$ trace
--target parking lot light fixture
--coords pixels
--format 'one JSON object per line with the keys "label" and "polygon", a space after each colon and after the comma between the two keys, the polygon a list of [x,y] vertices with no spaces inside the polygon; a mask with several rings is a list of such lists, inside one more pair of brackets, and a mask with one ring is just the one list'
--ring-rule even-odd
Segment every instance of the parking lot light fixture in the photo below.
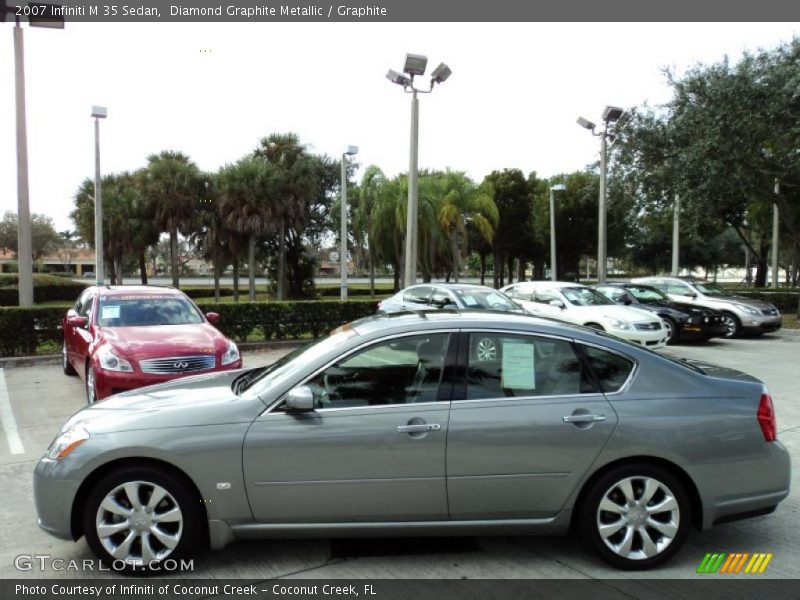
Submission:
{"label": "parking lot light fixture", "polygon": [[92,106],[91,116],[94,120],[95,146],[95,208],[94,212],[95,222],[95,242],[96,264],[95,268],[96,280],[96,285],[100,286],[104,284],[103,226],[102,223],[103,214],[102,209],[102,188],[100,162],[99,121],[107,117],[107,108],[102,106]]}
{"label": "parking lot light fixture", "polygon": [[566,191],[566,185],[562,184],[557,184],[550,187],[550,238],[551,266],[551,281],[557,281],[556,269],[557,265],[556,258],[556,239],[555,216],[555,212],[554,191]]}
{"label": "parking lot light fixture", "polygon": [[359,147],[350,145],[342,155],[341,174],[341,210],[340,215],[341,221],[340,234],[341,238],[340,243],[340,298],[342,302],[346,301],[348,297],[347,245],[347,157],[356,155]]}
{"label": "parking lot light fixture", "polygon": [[610,105],[605,107],[602,114],[603,130],[597,133],[596,124],[580,116],[577,120],[578,125],[591,131],[593,135],[601,137],[600,168],[600,181],[598,215],[598,245],[597,278],[598,283],[605,283],[607,266],[607,208],[606,204],[607,154],[608,140],[614,140],[616,125],[627,117],[624,109]]}
{"label": "parking lot light fixture", "polygon": [[446,64],[442,63],[434,69],[427,89],[419,88],[414,85],[414,77],[424,75],[428,59],[424,55],[410,54],[406,55],[403,74],[393,70],[389,70],[386,76],[389,80],[402,87],[406,93],[412,94],[408,187],[407,221],[405,247],[404,286],[413,285],[416,281],[417,259],[418,246],[417,242],[418,234],[418,144],[419,116],[418,93],[431,93],[436,84],[441,84],[449,78],[452,72]]}

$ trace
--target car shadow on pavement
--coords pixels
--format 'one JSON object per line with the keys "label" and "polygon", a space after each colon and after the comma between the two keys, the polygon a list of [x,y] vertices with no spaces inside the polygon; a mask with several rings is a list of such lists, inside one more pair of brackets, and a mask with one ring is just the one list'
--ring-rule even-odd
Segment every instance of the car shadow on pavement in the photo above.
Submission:
{"label": "car shadow on pavement", "polygon": [[371,556],[399,556],[437,554],[459,554],[483,551],[474,537],[423,537],[421,538],[356,538],[334,539],[330,540],[331,558],[357,558]]}

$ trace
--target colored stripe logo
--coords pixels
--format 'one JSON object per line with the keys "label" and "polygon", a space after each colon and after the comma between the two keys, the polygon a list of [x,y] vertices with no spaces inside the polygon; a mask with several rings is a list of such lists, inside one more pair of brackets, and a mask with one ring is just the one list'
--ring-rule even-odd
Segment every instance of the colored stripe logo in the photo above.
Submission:
{"label": "colored stripe logo", "polygon": [[741,573],[748,574],[762,574],[766,569],[773,556],[773,553],[706,553],[696,572],[700,574],[737,574]]}

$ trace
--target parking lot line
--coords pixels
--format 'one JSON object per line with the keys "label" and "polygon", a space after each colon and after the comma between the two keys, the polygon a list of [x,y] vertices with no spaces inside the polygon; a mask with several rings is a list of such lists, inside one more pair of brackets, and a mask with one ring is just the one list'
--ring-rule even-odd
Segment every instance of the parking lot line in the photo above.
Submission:
{"label": "parking lot line", "polygon": [[11,454],[25,454],[24,447],[20,438],[15,417],[10,403],[9,396],[6,384],[4,369],[0,367],[0,418]]}

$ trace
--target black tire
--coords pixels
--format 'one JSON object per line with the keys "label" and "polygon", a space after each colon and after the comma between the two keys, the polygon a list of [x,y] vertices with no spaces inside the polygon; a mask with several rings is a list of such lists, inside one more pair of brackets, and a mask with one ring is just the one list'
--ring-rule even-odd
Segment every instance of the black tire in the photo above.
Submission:
{"label": "black tire", "polygon": [[[667,470],[657,466],[645,464],[631,464],[616,468],[606,473],[590,486],[578,511],[580,531],[586,545],[608,564],[623,570],[636,570],[653,568],[666,562],[677,552],[686,540],[691,523],[690,504],[687,492],[680,480]],[[622,502],[626,496],[616,484],[631,480],[630,491],[640,498],[645,488],[644,484],[647,479],[661,484],[649,501],[643,505],[635,505],[635,511],[628,509],[625,513],[613,511],[600,511],[600,504],[607,495],[612,498],[615,493]],[[639,525],[625,525],[604,539],[599,529],[603,524],[613,532],[617,521],[616,516],[622,521]],[[673,505],[677,508],[648,515],[647,507]],[[649,539],[657,553],[647,557],[642,529]],[[609,547],[616,546],[620,552],[624,552],[624,542],[628,534],[633,540],[626,557]],[[661,527],[673,533],[671,537],[648,525],[651,520],[657,521]]]}
{"label": "black tire", "polygon": [[85,385],[87,402],[88,406],[98,402],[94,368],[89,364],[86,369],[86,374]]}
{"label": "black tire", "polygon": [[[128,483],[137,484],[141,492],[140,500],[143,506],[148,501],[147,491],[159,486],[168,493],[149,514],[162,514],[177,507],[182,521],[179,525],[174,523],[160,523],[158,527],[173,526],[170,534],[180,539],[174,547],[169,549],[158,541],[155,536],[147,531],[142,534],[131,529],[106,537],[106,544],[112,546],[129,535],[134,536],[129,551],[142,557],[142,544],[146,542],[154,553],[159,550],[167,554],[146,564],[154,565],[164,561],[185,559],[197,550],[205,530],[202,511],[199,500],[189,484],[179,475],[168,470],[147,466],[133,466],[109,473],[94,485],[89,493],[83,509],[83,530],[89,547],[102,563],[115,570],[131,574],[163,573],[163,570],[154,570],[134,560],[129,562],[113,556],[101,540],[97,530],[98,515],[101,505],[109,494],[119,487]],[[123,490],[118,497],[121,505],[128,497]],[[113,518],[113,513],[104,511],[102,519]],[[165,533],[165,529],[159,529],[161,536]],[[148,535],[147,542],[142,535]],[[126,508],[131,509],[130,502]],[[159,513],[160,507],[165,511]]]}
{"label": "black tire", "polygon": [[742,328],[741,322],[737,316],[731,313],[725,312],[723,315],[723,320],[727,329],[722,337],[729,339],[740,337]]}
{"label": "black tire", "polygon": [[669,339],[668,337],[667,342],[669,344],[677,342],[680,336],[679,329],[677,324],[672,318],[668,317],[661,317],[667,327],[670,331]]}
{"label": "black tire", "polygon": [[68,360],[66,349],[66,342],[64,339],[62,342],[62,369],[64,373],[69,376],[76,376],[77,372]]}

